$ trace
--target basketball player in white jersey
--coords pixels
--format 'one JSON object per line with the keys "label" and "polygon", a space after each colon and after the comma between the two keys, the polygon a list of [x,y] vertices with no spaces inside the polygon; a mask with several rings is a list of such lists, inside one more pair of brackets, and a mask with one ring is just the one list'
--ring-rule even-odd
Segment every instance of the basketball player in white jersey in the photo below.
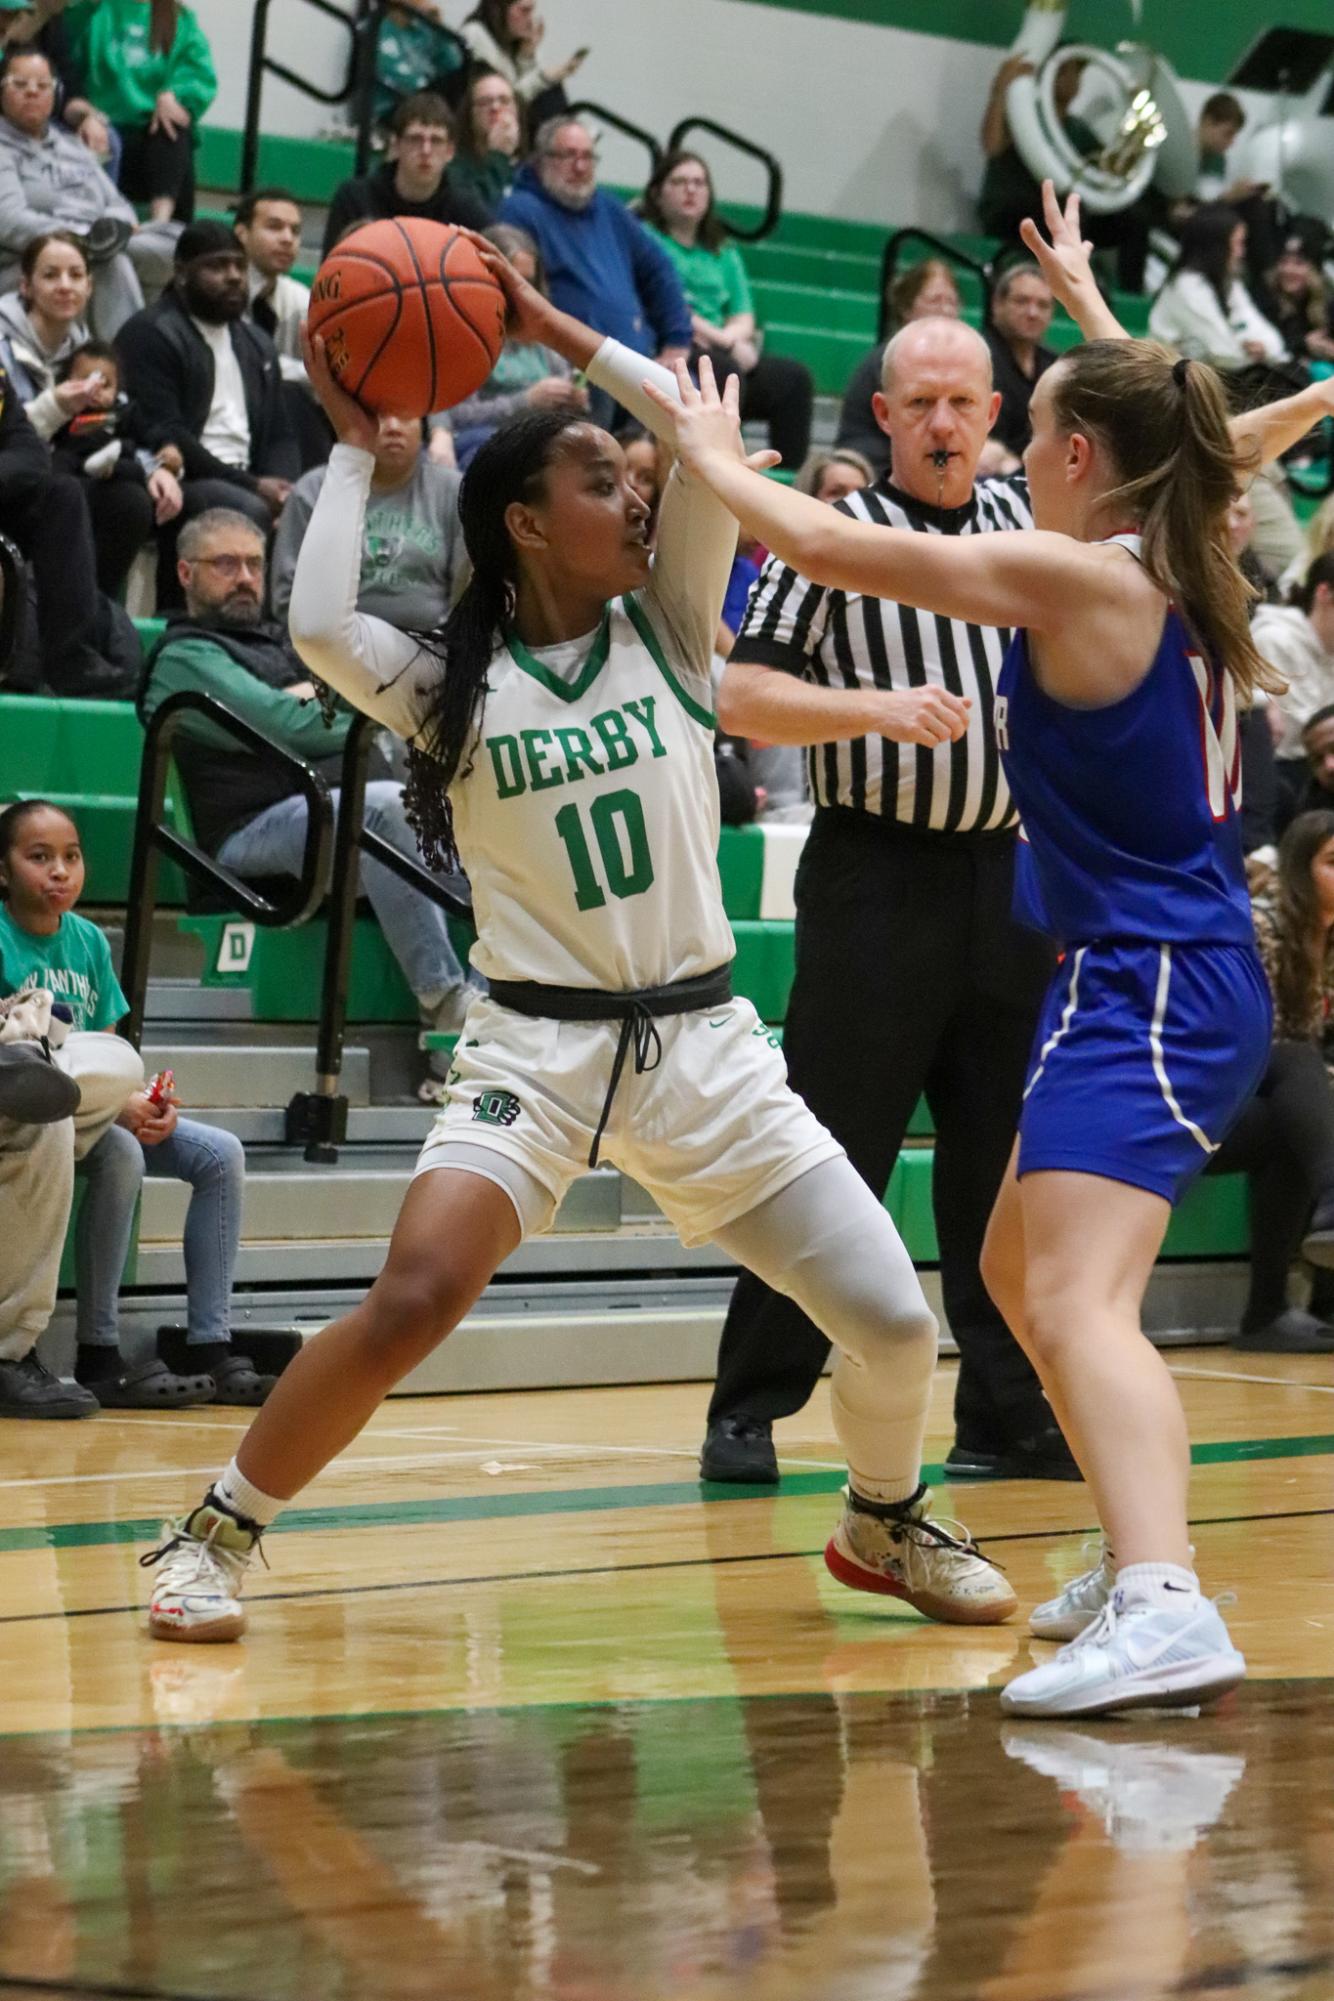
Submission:
{"label": "basketball player in white jersey", "polygon": [[[797,1301],[840,1351],[830,1390],[834,1421],[851,1468],[844,1509],[825,1554],[831,1572],[849,1587],[901,1598],[937,1620],[992,1624],[1015,1610],[1014,1592],[964,1533],[932,1521],[919,1467],[938,1330],[894,1225],[832,1138],[787,1086],[781,1051],[748,1002],[731,997],[733,942],[720,895],[709,661],[736,540],[733,519],[702,485],[675,470],[662,500],[654,559],[645,544],[646,516],[614,439],[574,414],[535,411],[498,432],[472,462],[459,501],[473,579],[441,631],[416,639],[356,611],[355,594],[376,422],[334,384],[318,342],[309,370],[339,439],[300,554],[291,603],[292,638],[314,674],[410,743],[409,805],[428,854],[458,851],[472,884],[479,934],[472,960],[491,988],[470,1010],[450,1075],[448,1100],[423,1151],[381,1274],[363,1304],[314,1338],[287,1371],[225,1474],[157,1550],[149,1630],[160,1639],[231,1640],[243,1631],[242,1578],[261,1535],[283,1506],[354,1439],[385,1395],[455,1327],[523,1236],[546,1230],[569,1183],[601,1154],[648,1187],[688,1245],[710,1240]],[[641,389],[646,376],[670,390],[668,373],[555,310],[487,251],[510,300],[513,334],[554,347],[656,432],[670,427]],[[963,732],[967,703],[945,690],[923,688],[906,722],[902,696],[882,715],[873,694],[858,726],[933,745]]]}

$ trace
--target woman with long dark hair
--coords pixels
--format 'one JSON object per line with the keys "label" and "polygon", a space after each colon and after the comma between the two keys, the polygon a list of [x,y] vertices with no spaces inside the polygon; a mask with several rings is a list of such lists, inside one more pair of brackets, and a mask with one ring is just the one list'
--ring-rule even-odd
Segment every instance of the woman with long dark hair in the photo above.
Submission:
{"label": "woman with long dark hair", "polygon": [[510,81],[495,71],[477,70],[471,74],[457,109],[457,149],[450,167],[451,182],[470,192],[494,216],[513,184],[514,176],[526,153],[526,109]]}
{"label": "woman with long dark hair", "polygon": [[[1106,1542],[1103,1562],[1069,1595],[1036,1610],[1033,1630],[1073,1643],[1006,1687],[1002,1706],[1023,1715],[1075,1715],[1208,1701],[1237,1684],[1246,1666],[1195,1575],[1187,1514],[1189,1443],[1176,1384],[1140,1327],[1141,1302],[1175,1201],[1212,1156],[1265,1072],[1272,1014],[1248,904],[1237,815],[1237,704],[1277,682],[1250,637],[1247,587],[1231,556],[1226,515],[1243,468],[1217,375],[1150,342],[1098,337],[1061,358],[1036,387],[1025,464],[1038,532],[987,538],[987,546],[858,523],[758,476],[740,456],[729,415],[704,375],[699,392],[681,375],[679,406],[650,387],[688,468],[732,508],[744,528],[804,576],[845,592],[888,597],[937,615],[1014,630],[995,704],[998,741],[1025,830],[1016,877],[1016,912],[1066,948],[1037,1031],[1016,1149],[990,1225],[983,1263],[987,1286],[1033,1363],[1096,1500]],[[1097,303],[1074,198],[1062,217],[1047,184],[1048,245],[1030,222],[1023,233],[1060,297],[1083,300],[1082,323],[1122,332]]]}
{"label": "woman with long dark hair", "polygon": [[215,97],[218,85],[210,47],[193,9],[181,0],[76,0],[64,16],[70,54],[82,93],[108,117],[123,141],[118,185],[133,202],[147,204],[152,222],[193,220],[195,199],[194,155],[199,124]]}
{"label": "woman with long dark hair", "polygon": [[[464,476],[459,509],[473,576],[441,630],[414,639],[356,611],[355,588],[376,421],[335,386],[318,342],[309,370],[339,439],[300,554],[291,604],[292,637],[314,675],[410,743],[409,805],[427,858],[461,855],[471,880],[479,937],[472,958],[491,986],[471,1008],[450,1071],[448,1101],[422,1154],[381,1274],[364,1303],[306,1344],[225,1474],[159,1549],[149,1629],[162,1638],[230,1640],[244,1628],[240,1581],[264,1527],[358,1433],[386,1394],[458,1323],[523,1236],[546,1229],[572,1180],[604,1152],[649,1189],[688,1244],[711,1240],[797,1300],[840,1350],[830,1390],[834,1420],[851,1467],[845,1505],[825,1554],[830,1571],[850,1588],[901,1598],[940,1620],[991,1624],[1014,1610],[1015,1594],[963,1533],[931,1519],[919,1463],[936,1350],[936,1327],[894,1225],[837,1144],[788,1088],[779,1044],[730,986],[733,945],[719,890],[710,662],[737,534],[730,516],[701,484],[675,469],[663,496],[651,560],[644,504],[628,482],[621,446],[576,411],[534,409],[494,433]],[[510,301],[512,335],[553,348],[656,431],[667,428],[641,388],[647,373],[670,390],[667,372],[550,307],[483,238],[475,239]],[[872,695],[850,726],[931,744],[962,732],[967,704],[941,690]]]}
{"label": "woman with long dark hair", "polygon": [[1255,305],[1245,283],[1247,228],[1236,212],[1217,203],[1198,208],[1182,226],[1178,257],[1149,314],[1149,334],[1187,356],[1226,371],[1250,364],[1279,363],[1286,357],[1283,337]]}
{"label": "woman with long dark hair", "polygon": [[536,0],[479,0],[458,30],[469,50],[474,67],[494,71],[505,77],[530,110],[534,127],[566,107],[563,85],[581,65],[588,51],[580,49],[559,64],[544,64],[538,56],[545,31]]}
{"label": "woman with long dark hair", "polygon": [[766,422],[770,444],[790,471],[803,464],[810,446],[814,388],[810,371],[793,359],[764,352],[744,262],[717,213],[709,167],[698,154],[679,149],[668,153],[650,177],[640,203],[641,218],[676,270],[692,314],[692,367],[707,353],[720,384],[733,374],[740,378],[742,421]]}

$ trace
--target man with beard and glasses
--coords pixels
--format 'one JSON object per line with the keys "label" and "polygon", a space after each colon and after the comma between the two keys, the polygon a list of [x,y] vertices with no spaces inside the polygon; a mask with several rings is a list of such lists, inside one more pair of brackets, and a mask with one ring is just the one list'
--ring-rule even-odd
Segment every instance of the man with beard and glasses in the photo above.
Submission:
{"label": "man with beard and glasses", "polygon": [[[346,709],[327,727],[307,671],[292,649],[284,626],[264,620],[265,539],[257,525],[237,510],[215,508],[193,518],[180,533],[177,565],[186,608],[172,619],[146,664],[140,706],[146,723],[169,696],[188,689],[214,696],[273,743],[312,764],[329,783],[336,814],[342,750],[355,713]],[[284,764],[246,749],[206,722],[191,718],[178,735],[175,754],[196,836],[204,849],[242,877],[300,874],[308,807]],[[443,910],[381,865],[362,861],[361,884],[418,1005],[423,1027],[453,1033],[473,996],[451,943]],[[419,854],[397,781],[373,778],[366,786],[364,824],[414,860]],[[425,1102],[437,1102],[444,1086],[429,1075],[419,1090]],[[462,878],[441,877],[466,893]]]}
{"label": "man with beard and glasses", "polygon": [[[117,341],[125,369],[127,391],[137,402],[151,431],[179,449],[184,463],[184,508],[177,529],[203,511],[225,506],[246,515],[265,533],[281,511],[301,463],[283,394],[280,362],[272,339],[247,316],[249,283],[246,253],[230,228],[218,222],[199,222],[184,229],[177,244],[174,281],[158,302],[125,322]],[[177,603],[174,547],[164,536],[159,593]]]}

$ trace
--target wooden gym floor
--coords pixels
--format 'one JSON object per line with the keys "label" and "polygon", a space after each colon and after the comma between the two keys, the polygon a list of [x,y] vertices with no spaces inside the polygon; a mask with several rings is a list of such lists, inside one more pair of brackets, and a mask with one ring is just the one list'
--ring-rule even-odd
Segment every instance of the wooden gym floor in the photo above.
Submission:
{"label": "wooden gym floor", "polygon": [[[88,1424],[0,1425],[0,1996],[183,2001],[1013,2001],[1155,2001],[1161,1996],[1327,2001],[1334,1992],[1334,1384],[1327,1360],[1240,1357],[1216,1348],[1172,1352],[1196,1439],[1195,1538],[1206,1587],[1239,1594],[1230,1618],[1253,1678],[1215,1714],[1071,1726],[1004,1723],[994,1691],[1030,1654],[1024,1627],[949,1630],[835,1586],[819,1561],[840,1485],[825,1393],[779,1432],[782,1490],[700,1490],[694,1460],[707,1393],[700,1385],[395,1401],[287,1518],[251,1591],[252,1633],[238,1648],[173,1648],[144,1638],[142,1551],[235,1447],[246,1413],[108,1414]],[[1092,1516],[1083,1487],[1012,1483],[937,1491],[1009,1570],[1025,1609],[1077,1569]],[[929,1448],[946,1449],[953,1368],[940,1370]]]}

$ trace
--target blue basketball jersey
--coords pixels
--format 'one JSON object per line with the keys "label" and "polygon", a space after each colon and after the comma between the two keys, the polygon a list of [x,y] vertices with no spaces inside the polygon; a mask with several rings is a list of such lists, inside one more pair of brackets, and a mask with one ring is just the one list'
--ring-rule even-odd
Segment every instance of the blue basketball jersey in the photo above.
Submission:
{"label": "blue basketball jersey", "polygon": [[[1252,945],[1254,936],[1240,837],[1240,747],[1232,679],[1199,653],[1176,609],[1169,607],[1156,656],[1146,677],[1127,697],[1107,707],[1083,710],[1057,702],[1037,685],[1023,630],[1013,636],[999,680],[995,719],[1006,775],[1021,814],[1023,831],[1016,868],[1015,915],[1070,946],[1106,938]],[[1139,537],[1114,537],[1137,554]]]}

